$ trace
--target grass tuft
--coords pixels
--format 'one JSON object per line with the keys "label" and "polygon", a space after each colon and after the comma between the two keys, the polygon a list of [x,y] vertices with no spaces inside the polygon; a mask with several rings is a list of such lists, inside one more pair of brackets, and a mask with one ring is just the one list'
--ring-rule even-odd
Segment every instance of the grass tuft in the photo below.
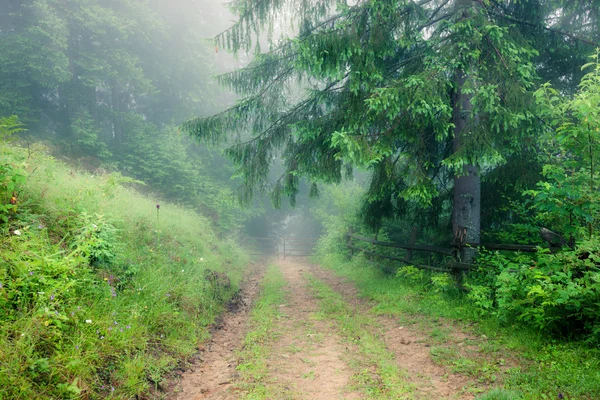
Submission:
{"label": "grass tuft", "polygon": [[272,343],[278,338],[279,334],[274,328],[275,324],[281,317],[280,305],[286,301],[285,280],[279,268],[270,265],[261,284],[260,298],[256,303],[251,313],[251,329],[247,334],[243,342],[243,346],[238,355],[239,363],[237,369],[240,373],[241,378],[240,389],[243,393],[243,398],[250,399],[270,399],[276,397],[276,387],[268,382],[268,374],[267,361]]}
{"label": "grass tuft", "polygon": [[393,357],[386,348],[385,344],[378,336],[374,328],[376,324],[372,317],[357,312],[350,307],[340,294],[318,279],[309,275],[309,281],[314,294],[318,298],[321,311],[325,317],[331,318],[337,322],[340,334],[347,340],[357,345],[361,356],[361,360],[355,360],[355,368],[357,372],[354,377],[358,389],[362,391],[370,398],[378,399],[399,398],[412,398],[413,386],[409,384],[406,372],[399,369]]}

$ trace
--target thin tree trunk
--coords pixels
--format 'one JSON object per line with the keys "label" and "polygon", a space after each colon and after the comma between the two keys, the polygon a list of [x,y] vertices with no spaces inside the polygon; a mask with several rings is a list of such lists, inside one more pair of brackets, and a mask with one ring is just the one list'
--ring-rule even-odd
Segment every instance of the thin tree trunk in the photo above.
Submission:
{"label": "thin tree trunk", "polygon": [[118,87],[116,81],[113,80],[111,83],[111,93],[112,113],[113,135],[113,143],[114,153],[117,154],[121,153],[123,144],[123,133],[121,117],[121,105],[119,97]]}
{"label": "thin tree trunk", "polygon": [[[411,229],[411,231],[408,244],[411,245],[415,245],[416,243],[418,232],[418,227],[417,225],[413,225]],[[413,257],[413,252],[412,248],[407,250],[406,259],[407,261],[411,261]]]}
{"label": "thin tree trunk", "polygon": [[69,94],[70,86],[68,82],[60,84],[58,88],[58,119],[60,122],[60,134],[63,138],[67,139],[71,139],[73,135],[72,132],[72,105],[70,99],[68,98]]}

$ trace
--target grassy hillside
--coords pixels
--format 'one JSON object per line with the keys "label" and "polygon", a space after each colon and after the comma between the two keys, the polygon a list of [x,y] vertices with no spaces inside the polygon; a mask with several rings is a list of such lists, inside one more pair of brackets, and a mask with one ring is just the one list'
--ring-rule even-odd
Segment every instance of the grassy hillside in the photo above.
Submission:
{"label": "grassy hillside", "polygon": [[194,212],[146,198],[127,186],[127,179],[117,174],[97,176],[76,171],[48,156],[43,148],[25,148],[3,145],[0,163],[0,377],[0,399],[32,398],[129,398],[146,394],[159,388],[164,374],[195,351],[197,344],[208,336],[207,327],[235,292],[247,259],[233,242],[219,239],[212,231],[208,220]]}

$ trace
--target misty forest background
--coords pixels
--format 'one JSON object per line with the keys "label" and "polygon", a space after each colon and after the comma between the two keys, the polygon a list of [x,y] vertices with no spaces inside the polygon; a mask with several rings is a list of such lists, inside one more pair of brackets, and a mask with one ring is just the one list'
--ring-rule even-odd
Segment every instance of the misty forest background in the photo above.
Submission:
{"label": "misty forest background", "polygon": [[[500,326],[531,330],[554,346],[536,349],[557,363],[564,395],[588,399],[599,393],[596,348],[600,339],[600,218],[598,174],[600,151],[600,4],[596,1],[396,0],[335,1],[331,0],[234,0],[228,7],[211,0],[0,0],[0,225],[0,398],[129,398],[162,390],[163,378],[208,335],[208,327],[236,291],[247,261],[251,236],[320,236],[315,258],[326,265],[389,271],[373,278],[417,287],[421,296],[430,296],[448,305],[463,304],[465,318],[495,320]],[[474,265],[470,273],[435,273],[358,255],[351,259],[345,245],[347,229],[384,241],[455,247],[459,261]],[[476,249],[482,243],[538,245],[537,252],[525,253]],[[415,265],[444,265],[450,259],[411,252]],[[540,398],[556,389],[548,384],[527,398]],[[563,355],[567,350],[587,359],[583,364]],[[407,256],[388,249],[386,255]]]}

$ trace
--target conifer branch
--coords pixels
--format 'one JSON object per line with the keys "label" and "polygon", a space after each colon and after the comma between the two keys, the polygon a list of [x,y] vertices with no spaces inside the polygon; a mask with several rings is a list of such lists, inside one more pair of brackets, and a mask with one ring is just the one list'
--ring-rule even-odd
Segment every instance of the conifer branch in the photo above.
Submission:
{"label": "conifer branch", "polygon": [[[596,47],[600,47],[600,42],[594,41],[590,39],[580,37],[570,32],[568,32],[555,28],[518,19],[501,12],[488,11],[489,13],[495,16],[503,18],[512,22],[527,26],[544,30],[564,36],[576,41],[591,45]],[[491,0],[499,9],[501,5],[495,0]]]}

